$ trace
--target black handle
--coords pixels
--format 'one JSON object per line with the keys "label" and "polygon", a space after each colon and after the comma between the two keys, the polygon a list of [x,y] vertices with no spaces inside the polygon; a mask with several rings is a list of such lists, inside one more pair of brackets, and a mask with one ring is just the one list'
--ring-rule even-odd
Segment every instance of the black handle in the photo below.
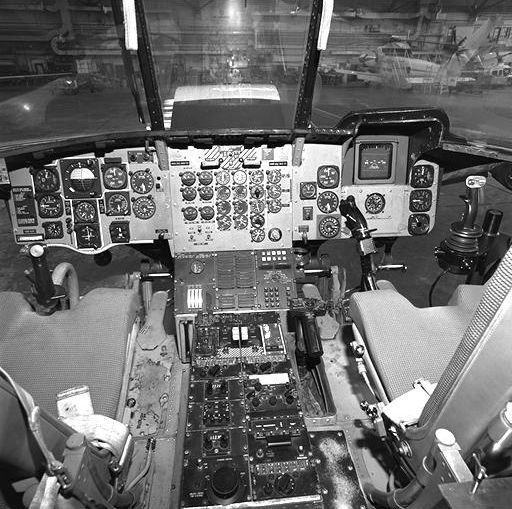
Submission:
{"label": "black handle", "polygon": [[346,200],[340,200],[339,210],[341,214],[346,219],[345,223],[347,227],[351,232],[353,237],[359,240],[369,237],[368,226],[366,219],[356,204],[354,196],[350,195]]}
{"label": "black handle", "polygon": [[323,354],[323,350],[320,338],[318,334],[315,317],[312,315],[306,314],[301,321],[303,326],[304,341],[308,357],[313,358],[320,358]]}
{"label": "black handle", "polygon": [[34,276],[34,281],[35,297],[38,303],[42,306],[51,306],[55,292],[55,288],[49,268],[47,260],[46,249],[41,244],[33,244],[29,249],[28,253],[32,263]]}

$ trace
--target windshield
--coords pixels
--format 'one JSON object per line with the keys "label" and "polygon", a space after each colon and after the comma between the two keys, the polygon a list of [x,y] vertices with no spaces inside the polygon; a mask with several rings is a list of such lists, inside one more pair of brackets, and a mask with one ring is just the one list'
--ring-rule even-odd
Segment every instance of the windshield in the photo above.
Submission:
{"label": "windshield", "polygon": [[[432,2],[358,1],[335,0],[330,34],[316,74],[312,116],[313,126],[332,127],[348,112],[370,108],[436,106],[446,109],[454,132],[475,141],[493,144],[512,144],[512,0],[465,2],[446,0]],[[156,96],[163,112],[164,126],[172,131],[207,129],[292,129],[305,53],[312,1],[308,0],[144,0],[144,4],[157,88]],[[0,146],[31,141],[51,141],[59,138],[145,129],[150,122],[143,85],[147,69],[141,64],[135,51],[123,51],[124,35],[122,3],[105,0],[28,0],[22,3],[0,1]]]}
{"label": "windshield", "polygon": [[313,114],[314,124],[321,126],[332,126],[337,119],[351,111],[380,107],[438,106],[449,114],[452,132],[474,141],[499,145],[512,145],[512,0],[463,2],[452,0],[430,2],[364,1],[335,1],[334,10],[327,49],[322,54],[319,67],[321,85]]}

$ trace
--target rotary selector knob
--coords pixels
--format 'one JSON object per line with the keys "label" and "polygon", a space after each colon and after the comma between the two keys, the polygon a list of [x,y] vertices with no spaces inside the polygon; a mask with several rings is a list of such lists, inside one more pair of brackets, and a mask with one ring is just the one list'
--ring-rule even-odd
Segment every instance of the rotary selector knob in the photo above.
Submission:
{"label": "rotary selector knob", "polygon": [[241,482],[240,475],[233,467],[227,465],[219,468],[212,474],[207,491],[208,497],[211,502],[223,505],[231,504],[239,500],[243,494],[244,491],[244,487]]}
{"label": "rotary selector knob", "polygon": [[200,209],[200,214],[202,219],[207,220],[211,220],[214,216],[214,211],[213,207],[209,206],[205,206]]}
{"label": "rotary selector knob", "polygon": [[287,473],[285,473],[276,478],[274,486],[277,492],[283,495],[291,495],[295,489],[295,482],[292,476]]}
{"label": "rotary selector knob", "polygon": [[282,231],[278,228],[271,228],[268,233],[268,236],[271,241],[276,242],[280,241],[282,237]]}

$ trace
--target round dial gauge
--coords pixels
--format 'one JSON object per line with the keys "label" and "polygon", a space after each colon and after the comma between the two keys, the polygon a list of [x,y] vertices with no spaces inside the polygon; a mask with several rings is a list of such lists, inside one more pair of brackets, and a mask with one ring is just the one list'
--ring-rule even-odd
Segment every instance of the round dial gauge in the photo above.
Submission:
{"label": "round dial gauge", "polygon": [[190,265],[190,269],[191,273],[196,274],[200,274],[204,271],[205,267],[205,265],[202,261],[198,260],[193,260]]}
{"label": "round dial gauge", "polygon": [[410,211],[415,212],[425,212],[431,209],[432,203],[432,194],[431,190],[421,189],[411,191],[409,203],[409,207]]}
{"label": "round dial gauge", "polygon": [[200,184],[205,185],[209,185],[211,184],[213,180],[213,176],[211,172],[205,171],[201,171],[198,176],[198,177]]}
{"label": "round dial gauge", "polygon": [[90,202],[85,201],[81,201],[76,204],[74,211],[75,219],[80,222],[94,222],[96,219],[96,207]]}
{"label": "round dial gauge", "polygon": [[280,197],[282,190],[281,192],[281,187],[278,185],[273,184],[268,187],[268,194],[269,198],[274,199],[276,199]]}
{"label": "round dial gauge", "polygon": [[430,225],[430,219],[428,214],[423,214],[414,214],[409,217],[408,224],[408,230],[411,235],[423,235],[428,233]]}
{"label": "round dial gauge", "polygon": [[248,209],[248,205],[246,201],[245,201],[238,200],[233,202],[233,206],[234,212],[235,214],[240,215],[246,214],[246,213]]}
{"label": "round dial gauge", "polygon": [[434,181],[434,167],[430,165],[418,165],[413,168],[411,174],[411,180],[410,185],[415,188],[427,188],[432,186]]}
{"label": "round dial gauge", "polygon": [[303,199],[314,199],[316,196],[317,192],[316,183],[312,182],[302,182],[300,185],[300,198]]}
{"label": "round dial gauge", "polygon": [[201,199],[206,200],[211,200],[214,194],[214,189],[210,186],[205,186],[203,187],[199,187],[199,195]]}
{"label": "round dial gauge", "polygon": [[194,207],[187,207],[183,209],[182,210],[183,215],[185,219],[185,220],[192,221],[196,219],[198,215],[198,210]]}
{"label": "round dial gauge", "polygon": [[99,232],[97,225],[76,225],[75,228],[75,232],[77,243],[78,248],[96,248],[101,246],[101,240]]}
{"label": "round dial gauge", "polygon": [[319,232],[324,238],[333,238],[339,234],[341,228],[340,221],[336,217],[330,216],[329,217],[325,217],[320,221],[318,226]]}
{"label": "round dial gauge", "polygon": [[274,170],[268,170],[267,173],[267,181],[271,184],[277,184],[281,181],[282,175],[281,176],[281,171],[276,169],[272,169]]}
{"label": "round dial gauge", "polygon": [[338,187],[340,177],[339,170],[336,166],[323,166],[318,169],[317,179],[319,187],[328,189]]}
{"label": "round dial gauge", "polygon": [[127,181],[127,175],[126,171],[123,167],[119,166],[109,166],[104,170],[103,177],[103,181],[106,188],[116,190],[121,189],[126,187]]}
{"label": "round dial gauge", "polygon": [[207,220],[211,220],[214,216],[214,212],[215,214],[213,207],[209,206],[205,206],[205,207],[200,208],[200,214],[202,219]]}
{"label": "round dial gauge", "polygon": [[268,203],[268,211],[271,213],[277,213],[281,210],[282,206],[280,201],[278,200],[270,200]]}
{"label": "round dial gauge", "polygon": [[138,198],[134,201],[132,206],[133,212],[137,218],[145,220],[149,219],[155,214],[156,210],[156,205],[154,201],[149,197],[144,196]]}
{"label": "round dial gauge", "polygon": [[250,204],[251,212],[251,213],[260,214],[264,211],[265,207],[265,203],[261,200],[251,200]]}
{"label": "round dial gauge", "polygon": [[97,179],[91,167],[92,162],[88,160],[84,160],[73,163],[67,168],[67,173],[69,176],[69,180],[70,190],[73,192],[86,192],[91,190],[94,186]]}
{"label": "round dial gauge", "polygon": [[181,189],[182,196],[184,200],[189,201],[193,201],[196,197],[197,196],[197,192],[194,188],[188,187]]}
{"label": "round dial gauge", "polygon": [[227,185],[230,181],[230,175],[228,171],[222,170],[216,173],[216,180],[217,184],[222,185]]}
{"label": "round dial gauge", "polygon": [[231,193],[231,190],[226,186],[219,186],[221,187],[217,188],[217,198],[220,200],[226,200],[230,197]]}
{"label": "round dial gauge", "polygon": [[317,204],[320,211],[327,214],[335,212],[338,208],[339,204],[339,200],[337,196],[333,191],[327,191],[320,194],[317,200]]}
{"label": "round dial gauge", "polygon": [[59,239],[63,238],[64,234],[62,222],[58,221],[56,222],[47,222],[42,224],[44,229],[45,239]]}
{"label": "round dial gauge", "polygon": [[56,168],[41,168],[35,173],[34,178],[34,184],[36,192],[53,192],[58,190],[59,186],[59,178]]}
{"label": "round dial gauge", "polygon": [[196,175],[192,172],[188,171],[181,174],[181,180],[183,184],[183,185],[190,186],[194,184],[196,180]]}
{"label": "round dial gauge", "polygon": [[248,220],[247,216],[243,215],[242,216],[238,216],[234,218],[234,228],[237,230],[242,230],[247,228],[248,224]]}
{"label": "round dial gauge", "polygon": [[282,231],[278,228],[271,228],[268,233],[268,238],[273,242],[277,242],[281,240],[282,236]]}
{"label": "round dial gauge", "polygon": [[107,197],[106,206],[107,214],[112,215],[125,215],[129,214],[129,203],[127,198],[125,195],[118,193],[114,193]]}
{"label": "round dial gauge", "polygon": [[63,213],[63,203],[61,197],[58,195],[45,195],[38,199],[38,206],[39,216],[42,218],[55,218],[60,217]]}
{"label": "round dial gauge", "polygon": [[234,199],[238,199],[238,200],[246,198],[247,194],[247,188],[244,186],[235,186],[233,190],[233,195]]}
{"label": "round dial gauge", "polygon": [[385,206],[385,199],[383,195],[379,193],[373,193],[368,195],[365,201],[365,207],[367,212],[371,214],[377,214],[383,211]]}
{"label": "round dial gauge", "polygon": [[251,173],[250,180],[252,184],[260,184],[263,182],[264,178],[264,174],[262,170],[256,170]]}
{"label": "round dial gauge", "polygon": [[239,170],[234,173],[233,178],[234,183],[240,185],[245,184],[245,183],[247,180],[247,175],[244,171],[240,170]]}
{"label": "round dial gauge", "polygon": [[217,209],[217,213],[220,215],[224,215],[229,214],[231,210],[231,206],[229,202],[225,201],[218,201],[216,205]]}
{"label": "round dial gauge", "polygon": [[130,181],[132,189],[139,194],[145,194],[149,193],[152,189],[154,185],[154,181],[153,177],[149,171],[143,170],[138,170],[132,174]]}
{"label": "round dial gauge", "polygon": [[261,242],[263,241],[265,237],[265,233],[263,229],[258,228],[256,229],[251,230],[251,240],[254,242]]}
{"label": "round dial gauge", "polygon": [[258,214],[251,216],[251,223],[253,227],[260,228],[265,224],[265,219],[262,215]]}
{"label": "round dial gauge", "polygon": [[224,216],[218,217],[217,220],[217,226],[218,230],[222,231],[226,231],[230,229],[231,227],[232,221],[230,217],[225,215]]}
{"label": "round dial gauge", "polygon": [[263,186],[259,185],[257,185],[251,188],[251,197],[257,199],[262,199],[264,196],[264,190]]}

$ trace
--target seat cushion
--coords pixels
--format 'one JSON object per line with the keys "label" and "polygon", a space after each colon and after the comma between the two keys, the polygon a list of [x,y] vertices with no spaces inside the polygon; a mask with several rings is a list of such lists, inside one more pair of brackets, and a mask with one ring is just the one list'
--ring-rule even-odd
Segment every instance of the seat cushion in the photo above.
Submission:
{"label": "seat cushion", "polygon": [[437,382],[454,353],[477,306],[483,287],[477,291],[473,289],[463,289],[452,299],[456,305],[428,308],[417,308],[395,290],[388,289],[356,293],[352,295],[350,303],[350,315],[364,339],[369,353],[390,400],[403,394],[412,388],[412,384],[416,379],[423,378],[433,382]]}
{"label": "seat cushion", "polygon": [[35,313],[21,294],[14,292],[0,292],[0,364],[22,386],[31,393],[38,404],[53,415],[57,414],[55,396],[59,392],[77,385],[89,385],[95,413],[114,418],[119,401],[124,369],[127,340],[138,310],[137,293],[130,290],[100,288],[89,292],[79,303],[76,309],[57,312],[49,316],[40,316]]}

